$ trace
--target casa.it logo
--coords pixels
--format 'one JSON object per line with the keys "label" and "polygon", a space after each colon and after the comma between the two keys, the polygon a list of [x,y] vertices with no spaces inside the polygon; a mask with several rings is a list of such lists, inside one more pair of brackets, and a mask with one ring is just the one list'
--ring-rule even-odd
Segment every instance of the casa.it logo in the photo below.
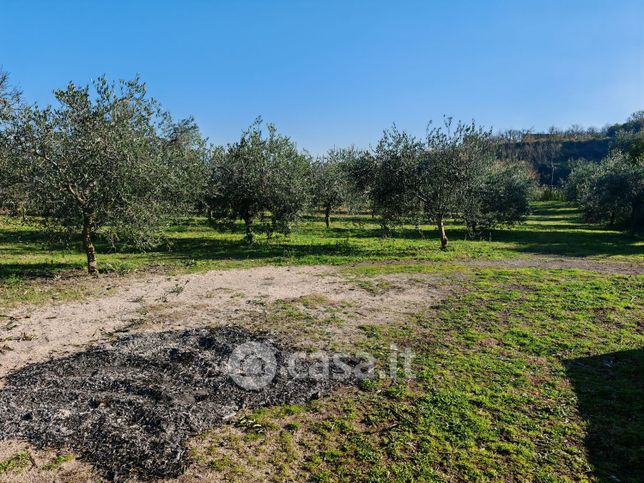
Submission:
{"label": "casa.it logo", "polygon": [[277,373],[278,367],[277,361],[275,355],[275,349],[270,345],[258,342],[247,342],[236,347],[231,354],[228,363],[228,372],[233,381],[239,386],[247,390],[259,390],[267,386],[274,378]]}
{"label": "casa.it logo", "polygon": [[282,353],[279,358],[283,366],[278,367],[277,349],[269,343],[253,341],[241,344],[235,347],[228,360],[226,370],[233,382],[243,389],[258,391],[270,384],[278,374],[294,380],[308,380],[313,381],[334,380],[339,381],[371,379],[375,377],[395,379],[402,377],[413,380],[412,363],[415,354],[407,349],[401,351],[394,345],[390,345],[389,374],[383,370],[375,372],[376,360],[372,355],[365,353],[354,356],[342,353],[328,353],[321,351],[310,353],[302,352]]}

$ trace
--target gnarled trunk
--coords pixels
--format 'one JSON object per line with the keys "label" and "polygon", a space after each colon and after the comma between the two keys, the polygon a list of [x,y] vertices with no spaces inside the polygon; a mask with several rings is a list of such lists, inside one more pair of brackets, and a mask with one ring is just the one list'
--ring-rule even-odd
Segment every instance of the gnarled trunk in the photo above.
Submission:
{"label": "gnarled trunk", "polygon": [[87,217],[85,217],[83,225],[82,234],[83,245],[86,253],[87,259],[87,269],[89,274],[94,275],[98,274],[96,255],[95,248],[92,241],[91,220]]}
{"label": "gnarled trunk", "polygon": [[439,235],[441,242],[441,250],[445,250],[447,248],[448,244],[448,240],[445,229],[444,222],[444,218],[441,214],[438,218],[437,223],[439,234]]}
{"label": "gnarled trunk", "polygon": [[328,207],[325,207],[325,220],[326,228],[329,228],[330,224],[330,214],[331,210],[330,206],[326,206]]}

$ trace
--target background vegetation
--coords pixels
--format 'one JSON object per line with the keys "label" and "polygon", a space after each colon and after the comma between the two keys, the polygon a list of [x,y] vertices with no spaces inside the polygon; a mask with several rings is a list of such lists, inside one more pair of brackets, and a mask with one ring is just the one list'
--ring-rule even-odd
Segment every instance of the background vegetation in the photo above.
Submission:
{"label": "background vegetation", "polygon": [[[644,222],[644,185],[642,173],[641,130],[644,117],[637,112],[625,124],[600,131],[572,129],[563,133],[552,130],[546,137],[511,131],[497,136],[474,123],[454,122],[448,117],[437,128],[429,124],[425,138],[417,138],[392,126],[372,150],[335,149],[315,160],[270,124],[264,126],[260,118],[243,133],[239,141],[225,146],[210,146],[192,119],[176,121],[146,94],[145,85],[138,79],[113,83],[101,77],[90,86],[80,87],[73,84],[54,92],[58,105],[43,107],[21,103],[20,93],[11,88],[5,73],[0,78],[0,205],[10,215],[21,217],[35,233],[34,223],[41,222],[51,241],[83,245],[89,273],[98,273],[95,241],[100,252],[113,251],[174,249],[168,245],[180,219],[206,214],[213,228],[234,229],[236,221],[244,222],[246,243],[252,244],[258,231],[271,238],[277,234],[289,235],[305,214],[322,208],[328,230],[332,211],[342,209],[355,213],[370,212],[380,223],[382,237],[411,224],[420,238],[430,235],[424,224],[435,225],[442,250],[448,247],[447,223],[464,224],[469,237],[491,237],[495,228],[511,226],[526,219],[542,162],[551,166],[550,193],[555,189],[555,163],[560,149],[553,140],[568,136],[583,140],[602,134],[615,138],[614,152],[601,163],[577,162],[566,191],[581,208],[586,221],[640,231]],[[262,248],[253,248],[261,256]]]}

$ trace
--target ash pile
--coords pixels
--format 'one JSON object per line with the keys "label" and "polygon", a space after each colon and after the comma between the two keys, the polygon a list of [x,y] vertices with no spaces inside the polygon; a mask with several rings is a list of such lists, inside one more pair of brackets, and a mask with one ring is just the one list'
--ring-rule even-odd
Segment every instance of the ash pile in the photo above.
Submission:
{"label": "ash pile", "polygon": [[97,346],[71,356],[28,366],[9,375],[0,394],[0,438],[19,438],[43,448],[68,448],[92,464],[102,476],[110,480],[123,481],[132,478],[147,480],[179,476],[189,462],[185,444],[189,437],[223,423],[241,409],[275,405],[302,403],[329,391],[339,384],[352,384],[361,378],[372,376],[373,367],[365,361],[345,356],[332,358],[325,363],[305,357],[268,338],[234,327],[137,334],[123,337],[108,345]]}

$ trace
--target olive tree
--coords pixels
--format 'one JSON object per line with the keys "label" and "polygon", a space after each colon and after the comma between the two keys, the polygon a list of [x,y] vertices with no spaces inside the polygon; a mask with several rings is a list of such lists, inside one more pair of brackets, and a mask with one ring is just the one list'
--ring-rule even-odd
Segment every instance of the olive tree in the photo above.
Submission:
{"label": "olive tree", "polygon": [[352,147],[347,149],[343,150],[343,170],[345,171],[347,186],[346,198],[345,202],[349,210],[356,211],[370,207],[373,213],[373,192],[375,184],[375,176],[377,172],[377,163],[375,158],[371,152],[367,150],[362,150]]}
{"label": "olive tree", "polygon": [[268,124],[264,131],[262,121],[258,118],[242,135],[240,140],[216,151],[214,156],[208,196],[213,220],[233,222],[241,219],[245,226],[245,238],[248,243],[252,243],[254,239],[254,224],[258,221],[268,221],[263,225],[269,236],[274,232],[289,233],[292,223],[296,221],[308,202],[308,184],[310,161],[306,154],[300,153],[291,139],[278,133],[274,125]]}
{"label": "olive tree", "polygon": [[568,201],[577,202],[580,197],[589,189],[589,186],[600,167],[600,163],[593,162],[583,159],[578,159],[571,162],[571,171],[566,181],[564,186],[566,198]]}
{"label": "olive tree", "polygon": [[611,226],[628,228],[632,231],[641,231],[644,227],[644,159],[640,158],[634,159],[629,155],[619,151],[615,151],[598,164],[594,163],[580,163],[573,168],[568,184],[568,193],[574,194],[585,219],[592,223],[606,223]]}
{"label": "olive tree", "polygon": [[474,121],[468,124],[458,122],[454,128],[451,118],[447,118],[443,125],[435,128],[428,128],[426,139],[426,157],[422,163],[418,191],[428,218],[436,223],[441,241],[441,248],[446,249],[448,240],[445,230],[445,219],[450,216],[458,217],[469,206],[468,199],[477,196],[490,166],[494,163],[494,151],[490,131],[477,126]]}
{"label": "olive tree", "polygon": [[498,226],[510,226],[525,220],[530,211],[529,201],[536,187],[536,176],[527,162],[513,161],[498,161],[492,165],[471,195],[467,197],[462,216],[470,235],[479,235]]}
{"label": "olive tree", "polygon": [[312,192],[312,201],[315,206],[321,208],[324,212],[326,228],[330,228],[330,213],[348,201],[350,196],[350,192],[349,175],[347,167],[351,159],[355,156],[356,150],[352,148],[347,149],[332,149],[324,156],[312,163],[310,184]]}
{"label": "olive tree", "polygon": [[126,242],[143,249],[157,242],[158,229],[168,214],[180,208],[182,200],[176,189],[181,183],[182,163],[177,162],[171,139],[163,139],[163,133],[168,131],[169,117],[162,112],[157,102],[147,96],[145,85],[138,79],[113,83],[102,76],[89,86],[78,86],[70,82],[66,88],[53,91],[58,105],[41,108],[36,105],[23,108],[16,115],[9,130],[13,158],[21,165],[22,181],[28,188],[32,202],[38,214],[55,227],[61,228],[68,237],[80,236],[87,258],[87,271],[94,275],[98,272],[94,241],[97,234],[104,234],[112,243]]}
{"label": "olive tree", "polygon": [[169,177],[164,180],[167,193],[172,195],[177,203],[181,203],[179,213],[202,212],[207,203],[208,179],[212,169],[213,148],[209,145],[207,139],[203,137],[198,126],[192,117],[175,122],[166,114],[162,127],[162,157],[167,166],[167,173]]}
{"label": "olive tree", "polygon": [[364,185],[369,187],[369,193],[372,200],[374,213],[380,217],[383,230],[388,231],[392,225],[400,224],[406,221],[412,221],[417,222],[423,217],[422,202],[418,195],[418,186],[421,162],[424,158],[423,145],[420,140],[403,131],[398,130],[395,125],[390,129],[384,131],[382,136],[372,154],[372,164],[368,159],[361,164],[363,171]]}
{"label": "olive tree", "polygon": [[494,162],[494,151],[490,132],[479,127],[474,122],[467,124],[461,123],[453,124],[451,118],[446,118],[442,126],[428,127],[425,139],[420,139],[394,128],[385,132],[374,153],[376,161],[373,192],[374,208],[385,220],[409,219],[429,221],[437,226],[442,250],[449,246],[444,221],[449,217],[462,217],[464,211],[472,204],[470,199],[479,195],[481,186],[484,182],[486,174]]}

